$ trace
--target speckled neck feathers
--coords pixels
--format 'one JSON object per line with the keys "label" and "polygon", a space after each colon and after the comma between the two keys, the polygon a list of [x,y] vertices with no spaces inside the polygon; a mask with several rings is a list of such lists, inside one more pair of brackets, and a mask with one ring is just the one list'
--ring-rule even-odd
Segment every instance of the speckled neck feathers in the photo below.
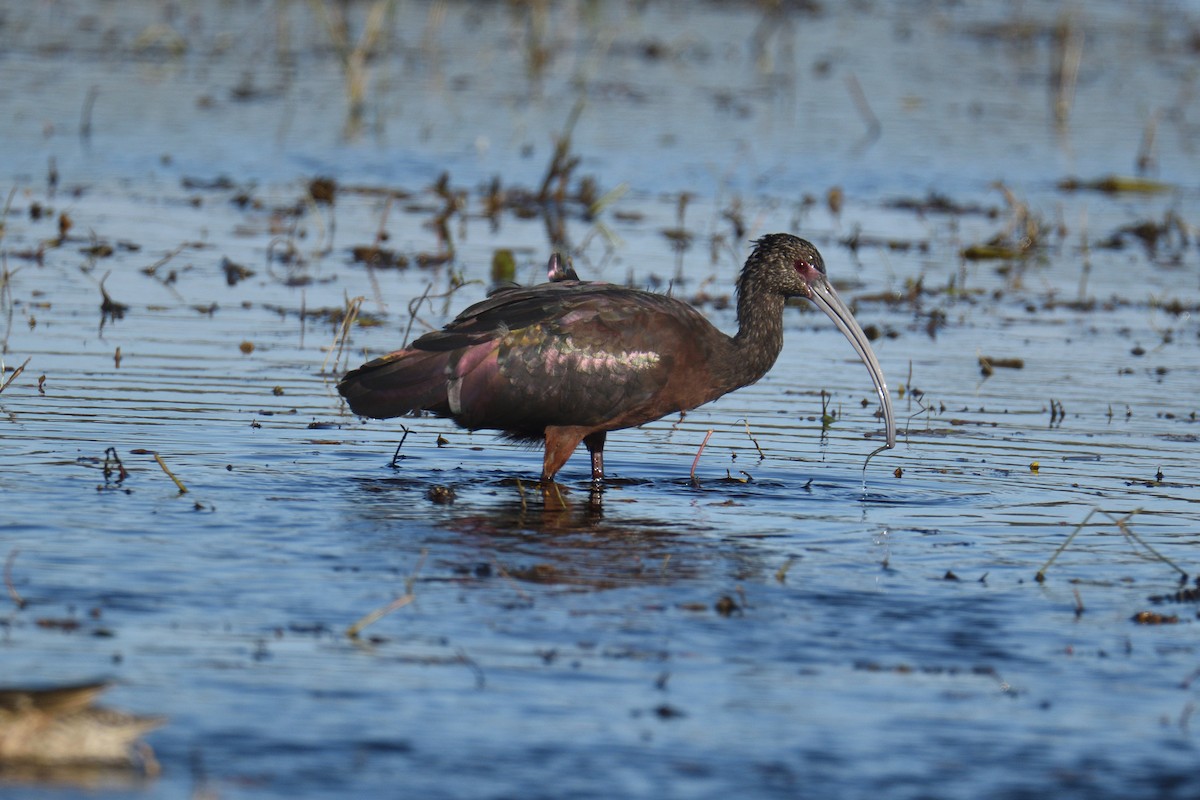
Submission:
{"label": "speckled neck feathers", "polygon": [[773,283],[767,252],[770,245],[769,238],[760,239],[737,280],[737,308],[738,332],[729,341],[729,346],[712,370],[727,387],[727,391],[754,383],[765,375],[775,363],[783,347],[783,313],[786,297]]}

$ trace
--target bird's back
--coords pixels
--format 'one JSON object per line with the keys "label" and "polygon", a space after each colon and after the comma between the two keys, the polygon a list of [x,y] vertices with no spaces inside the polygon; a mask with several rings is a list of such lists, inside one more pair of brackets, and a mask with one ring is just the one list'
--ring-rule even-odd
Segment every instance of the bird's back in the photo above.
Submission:
{"label": "bird's back", "polygon": [[519,438],[540,438],[548,425],[618,428],[639,424],[710,399],[709,380],[703,365],[711,362],[712,350],[729,341],[688,304],[666,296],[608,284],[566,280],[532,286],[504,289],[467,309],[443,329],[426,334],[405,349],[377,359],[348,374],[338,386],[354,413],[375,417],[394,417],[422,409],[453,418],[465,427],[498,429]]}

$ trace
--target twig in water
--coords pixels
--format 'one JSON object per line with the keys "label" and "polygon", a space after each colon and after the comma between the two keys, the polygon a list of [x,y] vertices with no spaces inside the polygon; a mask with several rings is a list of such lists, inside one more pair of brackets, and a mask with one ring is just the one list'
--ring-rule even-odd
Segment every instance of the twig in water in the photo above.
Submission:
{"label": "twig in water", "polygon": [[1169,559],[1158,552],[1132,530],[1127,524],[1128,520],[1141,511],[1140,507],[1119,519],[1107,512],[1103,512],[1117,527],[1125,536],[1140,545],[1148,551],[1158,560],[1164,563],[1182,575],[1185,581],[1189,574]]}
{"label": "twig in water", "polygon": [[14,185],[10,191],[2,211],[0,211],[0,241],[3,240],[6,228],[5,221],[9,215],[13,201],[18,190],[18,187]]}
{"label": "twig in water", "polygon": [[93,85],[88,90],[82,107],[79,134],[80,138],[86,143],[90,140],[92,129],[92,114],[95,102],[99,93],[99,86]]}
{"label": "twig in water", "polygon": [[462,648],[458,648],[457,654],[460,661],[471,669],[475,677],[477,689],[483,689],[486,685],[486,677],[481,667],[474,660],[470,658]]}
{"label": "twig in water", "polygon": [[748,437],[754,445],[759,455],[760,462],[765,460],[765,455],[761,447],[756,439],[751,433],[747,419],[743,419],[746,432]]}
{"label": "twig in water", "polygon": [[1076,23],[1073,15],[1068,12],[1061,18],[1056,32],[1057,56],[1054,96],[1054,111],[1056,124],[1061,131],[1065,131],[1073,103],[1076,84],[1083,52],[1084,40],[1084,33]]}
{"label": "twig in water", "polygon": [[1155,164],[1154,150],[1156,134],[1160,113],[1156,111],[1150,115],[1143,133],[1136,163],[1139,174],[1146,174]]}
{"label": "twig in water", "polygon": [[[567,510],[569,506],[562,494],[561,487],[556,481],[551,481],[554,497],[558,500],[559,510]],[[549,493],[543,485],[543,494],[544,498],[549,497]]]}
{"label": "twig in water", "polygon": [[404,433],[400,441],[397,446],[390,464],[391,468],[396,469],[398,460],[400,455],[400,451],[410,431],[406,426],[400,425]]}
{"label": "twig in water", "polygon": [[[394,198],[391,194],[386,197],[379,224],[372,244],[376,252],[380,252],[388,236],[386,229],[387,221]],[[365,263],[376,305],[381,311],[386,309],[386,304],[375,267],[375,259],[367,258]]]}
{"label": "twig in water", "polygon": [[362,304],[366,298],[360,296],[355,298],[346,300],[346,306],[341,325],[335,340],[323,362],[321,372],[325,374],[330,356],[335,355],[334,366],[335,372],[340,361],[346,340],[357,317]]}
{"label": "twig in water", "polygon": [[9,595],[18,609],[23,609],[27,602],[19,593],[15,587],[12,578],[12,569],[16,558],[21,550],[14,548],[7,557],[4,569],[4,581]]}
{"label": "twig in water", "polygon": [[172,249],[155,262],[147,267],[141,269],[142,274],[152,278],[159,282],[162,286],[172,293],[178,300],[183,301],[184,299],[182,295],[174,286],[173,279],[170,275],[166,278],[160,278],[157,273],[158,269],[165,265],[178,255],[186,248],[190,246],[189,243],[183,243]]}
{"label": "twig in water", "polygon": [[178,487],[180,495],[185,494],[189,491],[184,484],[174,475],[157,452],[152,454],[156,461],[164,472],[175,484]]}
{"label": "twig in water", "polygon": [[384,616],[409,604],[415,600],[415,595],[408,593],[397,598],[387,605],[373,611],[361,618],[347,629],[346,635],[351,638],[358,638],[360,631]]}
{"label": "twig in water", "polygon": [[14,371],[10,377],[0,386],[0,394],[22,373],[32,357],[29,357],[18,367]]}
{"label": "twig in water", "polygon": [[1075,611],[1075,616],[1077,619],[1083,616],[1084,610],[1084,605],[1078,588],[1074,588],[1073,591],[1076,602]]}
{"label": "twig in water", "polygon": [[775,574],[775,579],[780,583],[785,583],[787,574],[793,564],[798,560],[794,557],[789,557],[780,567]]}
{"label": "twig in water", "polygon": [[103,468],[103,474],[107,486],[110,481],[114,472],[117,474],[115,484],[120,484],[128,477],[128,473],[114,447],[109,447],[105,449]]}
{"label": "twig in water", "polygon": [[422,295],[414,301],[410,302],[409,309],[410,319],[403,338],[401,346],[406,347],[413,325],[416,319],[416,311],[428,296],[433,285],[431,281],[427,285]]}
{"label": "twig in water", "polygon": [[[571,157],[570,153],[573,131],[586,103],[581,97],[576,103],[568,117],[562,135],[555,140],[555,150],[538,194],[538,200],[544,203],[552,199],[561,204],[570,174],[580,161],[579,157]],[[557,179],[559,187],[555,197],[551,197],[551,184]]]}
{"label": "twig in water", "polygon": [[906,379],[903,387],[904,391],[908,393],[909,405],[909,411],[912,408],[913,394],[910,390],[912,386],[912,378],[913,366],[911,358],[908,363],[908,370]]}
{"label": "twig in water", "polygon": [[873,112],[860,83],[854,75],[850,74],[846,78],[846,84],[856,108],[867,126],[867,132],[858,149],[863,150],[881,137],[882,125],[878,118]]}
{"label": "twig in water", "polygon": [[427,556],[427,550],[423,549],[419,559],[413,571],[405,581],[405,593],[388,604],[371,612],[358,620],[347,629],[346,635],[351,638],[358,638],[360,632],[365,628],[390,613],[409,604],[415,600],[414,586],[416,578]]}
{"label": "twig in water", "polygon": [[1108,517],[1125,537],[1142,546],[1157,560],[1167,565],[1177,572],[1186,580],[1189,574],[1172,561],[1160,553],[1134,532],[1128,524],[1128,520],[1141,511],[1139,508],[1119,518],[1108,512],[1094,507],[1079,525],[1072,532],[1035,575],[1035,579],[1040,583],[1045,582],[1045,572],[1053,562],[1066,548],[1095,513],[1101,513]]}
{"label": "twig in water", "polygon": [[1045,579],[1045,572],[1062,552],[1069,546],[1071,542],[1083,527],[1087,524],[1090,519],[1099,509],[1094,507],[1069,535],[1037,572],[1034,579],[1039,583],[1044,583]]}
{"label": "twig in water", "polygon": [[524,603],[532,604],[532,599],[530,595],[522,589],[519,584],[507,571],[499,561],[493,558],[492,564],[497,573],[504,579],[517,594]]}
{"label": "twig in water", "polygon": [[690,473],[690,479],[691,485],[695,488],[699,488],[699,483],[695,474],[698,463],[708,441],[714,431],[709,429],[697,452],[692,465]]}
{"label": "twig in water", "polygon": [[401,346],[407,348],[408,341],[414,322],[420,320],[430,331],[436,327],[417,316],[417,311],[422,303],[438,299],[445,299],[448,308],[450,298],[460,289],[469,285],[482,283],[478,280],[464,281],[452,281],[450,288],[445,292],[434,295],[428,294],[432,288],[432,283],[428,284],[423,294],[409,303],[408,307],[410,318]]}
{"label": "twig in water", "polygon": [[523,484],[521,480],[517,477],[516,484],[518,490],[521,507],[523,513],[527,510],[527,506]]}
{"label": "twig in water", "polygon": [[[0,248],[0,311],[3,315],[5,320],[4,330],[0,338],[0,352],[8,352],[8,341],[12,331],[14,314],[14,306],[11,283],[13,275],[20,270],[9,270],[6,253]],[[4,227],[4,220],[0,216],[0,241],[3,241]],[[2,361],[0,362],[0,375],[4,373]]]}
{"label": "twig in water", "polygon": [[1088,279],[1092,267],[1088,237],[1088,221],[1087,208],[1082,208],[1080,215],[1080,224],[1079,228],[1080,234],[1081,270],[1078,291],[1078,299],[1081,303],[1086,300]]}
{"label": "twig in water", "polygon": [[369,82],[369,66],[372,56],[376,55],[376,44],[383,34],[395,4],[394,0],[379,0],[370,7],[361,33],[357,42],[350,42],[346,13],[344,9],[338,18],[331,17],[324,3],[313,0],[312,5],[320,12],[335,50],[342,63],[348,101],[347,117],[343,133],[346,138],[353,139],[360,133],[366,108],[366,94]]}

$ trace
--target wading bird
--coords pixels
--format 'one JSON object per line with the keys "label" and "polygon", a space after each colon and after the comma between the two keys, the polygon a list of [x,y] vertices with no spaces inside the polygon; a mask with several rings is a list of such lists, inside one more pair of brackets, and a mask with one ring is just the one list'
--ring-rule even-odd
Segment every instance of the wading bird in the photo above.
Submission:
{"label": "wading bird", "polygon": [[737,281],[738,332],[732,338],[716,328],[691,305],[664,295],[614,285],[563,278],[551,259],[550,282],[534,286],[505,288],[467,309],[443,329],[425,334],[408,347],[369,362],[347,374],[337,386],[353,413],[385,419],[423,410],[451,419],[466,429],[493,429],[517,441],[544,442],[543,484],[549,484],[581,441],[590,452],[593,480],[603,479],[603,449],[608,431],[632,427],[703,405],[763,377],[782,351],[784,302],[791,297],[806,297],[827,314],[848,339],[869,370],[882,407],[887,448],[895,444],[894,414],[883,373],[860,326],[828,281],[822,256],[810,242],[788,234],[772,234],[758,239]]}

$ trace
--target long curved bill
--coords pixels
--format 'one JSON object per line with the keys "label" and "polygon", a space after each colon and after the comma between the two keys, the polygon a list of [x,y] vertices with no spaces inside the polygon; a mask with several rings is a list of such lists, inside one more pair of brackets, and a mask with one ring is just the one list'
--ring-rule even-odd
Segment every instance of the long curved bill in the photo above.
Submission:
{"label": "long curved bill", "polygon": [[894,448],[896,440],[896,429],[892,404],[882,369],[871,348],[865,334],[853,315],[828,281],[822,278],[809,283],[811,293],[810,298],[837,326],[850,342],[870,372],[882,408],[886,430],[886,448]]}

